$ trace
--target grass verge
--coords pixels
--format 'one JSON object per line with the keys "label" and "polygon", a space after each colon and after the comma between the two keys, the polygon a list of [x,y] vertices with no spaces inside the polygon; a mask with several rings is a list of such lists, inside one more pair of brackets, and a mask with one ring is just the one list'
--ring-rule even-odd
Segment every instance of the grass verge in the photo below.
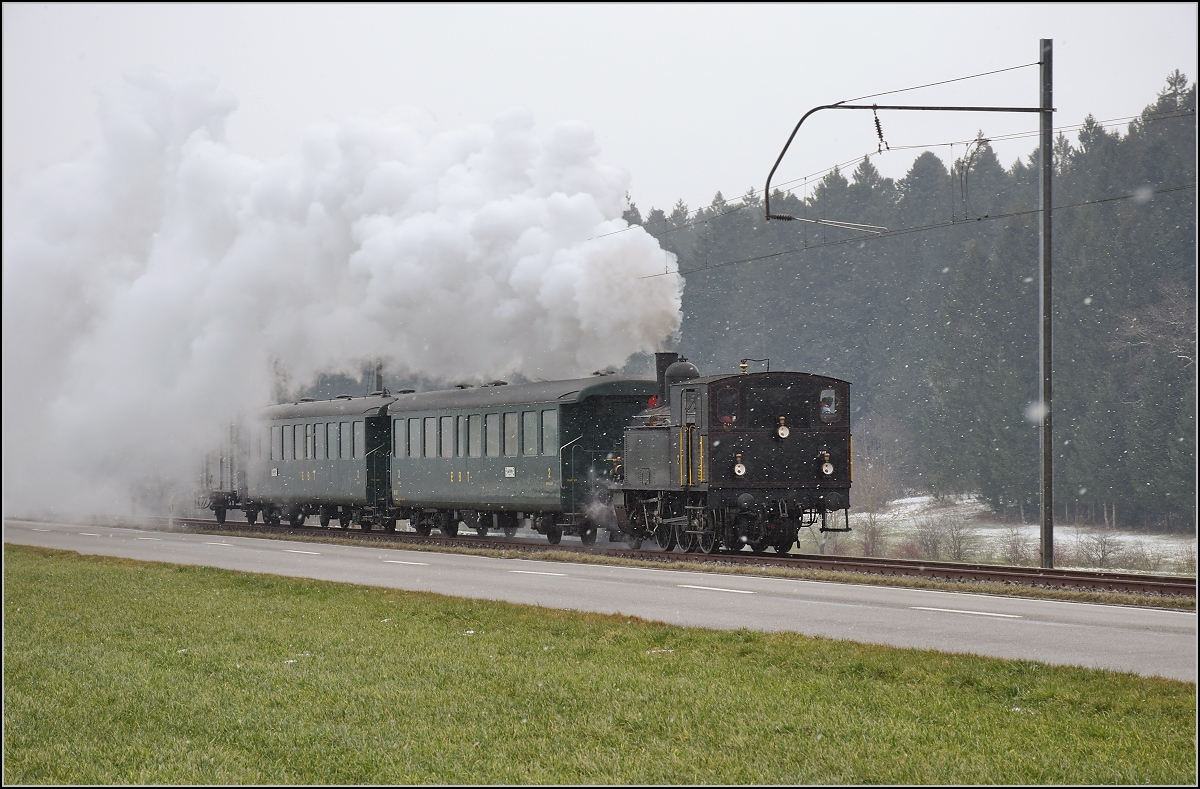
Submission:
{"label": "grass verge", "polygon": [[1181,784],[1196,781],[1196,685],[1113,673],[846,643],[797,635],[697,630],[636,620],[417,593],[98,557],[5,545],[4,783],[8,784],[441,783],[756,784],[760,783]]}

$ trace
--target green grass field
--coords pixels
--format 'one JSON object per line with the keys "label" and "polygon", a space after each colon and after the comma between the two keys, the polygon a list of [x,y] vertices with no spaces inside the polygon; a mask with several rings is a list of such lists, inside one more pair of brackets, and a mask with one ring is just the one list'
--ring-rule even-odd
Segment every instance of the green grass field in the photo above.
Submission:
{"label": "green grass field", "polygon": [[1196,685],[1095,671],[844,643],[796,635],[694,630],[636,620],[355,586],[96,557],[6,545],[4,551],[4,779],[6,784],[455,783],[749,783],[1188,784],[1196,782]]}

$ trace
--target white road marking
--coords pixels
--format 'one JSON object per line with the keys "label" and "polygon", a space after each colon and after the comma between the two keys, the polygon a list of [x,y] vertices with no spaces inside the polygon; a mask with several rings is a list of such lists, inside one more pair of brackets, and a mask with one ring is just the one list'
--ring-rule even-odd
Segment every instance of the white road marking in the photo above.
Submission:
{"label": "white road marking", "polygon": [[428,563],[420,562],[416,562],[396,560],[384,560],[385,563],[393,563],[407,565],[424,566],[428,566]]}
{"label": "white road marking", "polygon": [[285,552],[314,555],[320,555],[320,553],[316,552],[307,551],[301,550],[285,549]]}
{"label": "white road marking", "polygon": [[52,530],[47,529],[33,528],[32,529],[33,531],[44,532],[51,532]]}
{"label": "white road marking", "polygon": [[912,610],[920,610],[938,612],[965,614],[973,615],[997,617],[1002,618],[1024,618],[1019,615],[1004,614],[989,612],[972,611],[953,609],[949,609],[926,607],[911,607]]}
{"label": "white road marking", "polygon": [[232,544],[225,543],[219,542],[206,542],[203,544],[213,545],[217,545],[221,546],[232,547]]}
{"label": "white road marking", "polygon": [[726,592],[744,594],[754,594],[755,592],[747,590],[743,590],[723,588],[705,586],[691,585],[677,585],[681,588]]}
{"label": "white road marking", "polygon": [[101,535],[93,533],[79,533],[80,535],[85,536],[101,536]]}
{"label": "white road marking", "polygon": [[548,576],[556,576],[565,577],[567,574],[562,573],[516,570],[510,570],[510,573],[543,575]]}
{"label": "white road marking", "polygon": [[138,539],[136,540],[155,541],[161,541],[161,538],[140,537],[135,539]]}

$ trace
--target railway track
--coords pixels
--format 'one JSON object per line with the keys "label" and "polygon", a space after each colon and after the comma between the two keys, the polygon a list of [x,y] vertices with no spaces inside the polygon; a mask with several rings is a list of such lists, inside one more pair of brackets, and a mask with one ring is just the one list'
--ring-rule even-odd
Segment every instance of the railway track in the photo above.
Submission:
{"label": "railway track", "polygon": [[635,550],[617,543],[598,544],[588,547],[570,544],[551,545],[545,542],[490,536],[460,535],[454,538],[441,535],[423,537],[408,531],[391,532],[336,528],[252,525],[228,521],[222,527],[213,520],[176,518],[174,522],[189,528],[278,535],[335,536],[392,544],[463,546],[516,550],[537,553],[551,550],[615,556],[652,561],[684,561],[727,565],[736,564],[931,578],[960,581],[984,581],[1018,585],[1191,597],[1196,597],[1197,581],[1194,577],[1084,570],[1049,569],[1014,566],[865,557],[789,554],[783,556],[719,551],[712,554],[654,550]]}

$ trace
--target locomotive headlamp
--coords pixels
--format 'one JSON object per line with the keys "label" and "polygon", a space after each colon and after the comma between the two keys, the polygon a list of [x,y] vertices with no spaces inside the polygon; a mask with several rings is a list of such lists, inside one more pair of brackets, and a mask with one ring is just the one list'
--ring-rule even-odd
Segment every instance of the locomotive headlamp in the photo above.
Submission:
{"label": "locomotive headlamp", "polygon": [[735,455],[735,464],[733,468],[733,471],[736,476],[741,477],[746,474],[746,468],[742,461],[742,456],[740,453]]}
{"label": "locomotive headlamp", "polygon": [[824,461],[821,467],[822,473],[827,476],[831,476],[834,472],[834,467],[830,460],[830,454],[827,452],[823,452],[822,455]]}
{"label": "locomotive headlamp", "polygon": [[786,416],[779,416],[779,424],[776,430],[776,435],[781,439],[787,439],[790,434],[790,430],[785,423]]}

